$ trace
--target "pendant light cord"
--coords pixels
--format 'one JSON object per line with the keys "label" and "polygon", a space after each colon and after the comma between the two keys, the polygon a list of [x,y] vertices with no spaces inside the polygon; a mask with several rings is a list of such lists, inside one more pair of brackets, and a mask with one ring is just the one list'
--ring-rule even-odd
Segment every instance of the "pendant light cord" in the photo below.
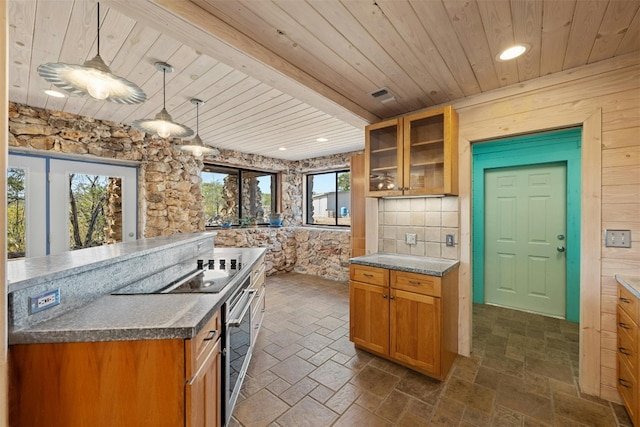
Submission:
{"label": "pendant light cord", "polygon": [[166,109],[166,70],[167,69],[163,68],[163,109],[167,110]]}
{"label": "pendant light cord", "polygon": [[199,133],[199,103],[196,103],[197,116],[196,117],[196,135],[200,134]]}
{"label": "pendant light cord", "polygon": [[100,56],[100,4],[101,3],[97,2],[97,56]]}

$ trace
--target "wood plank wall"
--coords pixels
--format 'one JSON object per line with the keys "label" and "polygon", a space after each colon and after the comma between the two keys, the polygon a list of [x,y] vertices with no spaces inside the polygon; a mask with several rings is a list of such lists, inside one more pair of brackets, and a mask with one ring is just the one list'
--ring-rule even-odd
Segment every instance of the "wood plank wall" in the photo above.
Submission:
{"label": "wood plank wall", "polygon": [[[471,304],[470,226],[471,144],[485,140],[576,125],[583,125],[581,268],[581,364],[580,384],[584,392],[614,401],[621,401],[615,386],[615,337],[615,274],[640,275],[640,56],[626,55],[465,99],[453,104],[460,116],[460,209],[461,213],[460,284],[461,313],[460,318],[460,345],[463,353],[470,350]],[[632,229],[632,249],[605,249],[603,234],[606,228]]]}
{"label": "wood plank wall", "polygon": [[[3,230],[0,237],[0,344],[0,425],[8,425],[7,390],[7,339],[6,332],[7,328],[6,273],[7,247],[6,234]],[[6,197],[6,172],[8,153],[8,133],[3,131],[0,135],[0,180],[1,197],[0,208],[0,229],[6,230],[6,208],[7,204]],[[8,39],[8,2],[0,2],[0,33],[4,34],[0,39],[0,76],[8,76]],[[3,78],[0,82],[0,124],[4,129],[8,129],[8,78]]]}

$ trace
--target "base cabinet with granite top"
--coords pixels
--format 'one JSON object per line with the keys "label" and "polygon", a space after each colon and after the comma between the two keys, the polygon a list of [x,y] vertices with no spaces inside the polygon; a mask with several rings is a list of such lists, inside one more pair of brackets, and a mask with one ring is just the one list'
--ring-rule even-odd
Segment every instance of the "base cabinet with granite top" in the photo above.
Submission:
{"label": "base cabinet with granite top", "polygon": [[619,283],[618,288],[617,319],[617,373],[618,377],[617,387],[631,420],[635,426],[640,426],[640,358],[639,354],[640,348],[640,299],[623,285]]}
{"label": "base cabinet with granite top", "polygon": [[458,285],[457,280],[457,267],[441,277],[364,265],[350,264],[350,339],[358,348],[366,350],[439,380],[445,379],[457,354]]}
{"label": "base cabinet with granite top", "polygon": [[221,425],[221,364],[220,315],[218,311],[192,339],[174,339],[28,344],[13,345],[9,347],[9,424],[14,427],[51,426],[170,426],[211,427]]}

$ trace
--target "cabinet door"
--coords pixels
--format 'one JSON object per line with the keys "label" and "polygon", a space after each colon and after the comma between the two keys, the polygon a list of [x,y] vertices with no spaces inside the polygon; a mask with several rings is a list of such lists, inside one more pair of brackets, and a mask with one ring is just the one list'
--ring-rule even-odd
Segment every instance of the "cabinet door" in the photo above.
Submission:
{"label": "cabinet door", "polygon": [[392,290],[390,306],[390,330],[391,344],[390,353],[391,357],[416,368],[432,374],[437,377],[440,375],[440,338],[441,299],[399,290]]}
{"label": "cabinet door", "polygon": [[403,118],[403,154],[405,195],[446,194],[457,194],[457,146],[458,142],[457,133],[457,115],[451,106],[449,106],[410,115]]}
{"label": "cabinet door", "polygon": [[211,351],[207,356],[194,377],[186,384],[186,423],[187,427],[216,427],[221,425],[221,405],[223,398],[221,395],[221,356],[220,351],[221,341],[219,338]]}
{"label": "cabinet door", "polygon": [[366,137],[365,152],[366,197],[376,197],[402,195],[403,180],[402,167],[402,136],[401,119],[394,119],[367,126],[365,133]]}
{"label": "cabinet door", "polygon": [[389,349],[389,288],[375,285],[371,285],[359,282],[350,281],[350,340],[355,344],[362,347],[381,354],[388,355]]}

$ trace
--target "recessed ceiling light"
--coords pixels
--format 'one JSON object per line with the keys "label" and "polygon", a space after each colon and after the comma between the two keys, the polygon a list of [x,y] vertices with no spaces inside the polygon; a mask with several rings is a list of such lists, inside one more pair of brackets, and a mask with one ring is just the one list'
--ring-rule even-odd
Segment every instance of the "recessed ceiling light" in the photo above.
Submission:
{"label": "recessed ceiling light", "polygon": [[279,151],[285,151],[288,149],[285,147],[279,147]]}
{"label": "recessed ceiling light", "polygon": [[496,59],[502,61],[506,61],[517,58],[526,52],[529,48],[529,46],[525,44],[518,44],[504,50],[498,55]]}
{"label": "recessed ceiling light", "polygon": [[319,138],[317,138],[316,141],[319,142],[327,142],[328,140],[327,138],[321,137]]}
{"label": "recessed ceiling light", "polygon": [[46,89],[48,90],[44,90],[44,92],[46,95],[58,98],[63,98],[67,97],[67,95],[58,91],[50,89]]}

